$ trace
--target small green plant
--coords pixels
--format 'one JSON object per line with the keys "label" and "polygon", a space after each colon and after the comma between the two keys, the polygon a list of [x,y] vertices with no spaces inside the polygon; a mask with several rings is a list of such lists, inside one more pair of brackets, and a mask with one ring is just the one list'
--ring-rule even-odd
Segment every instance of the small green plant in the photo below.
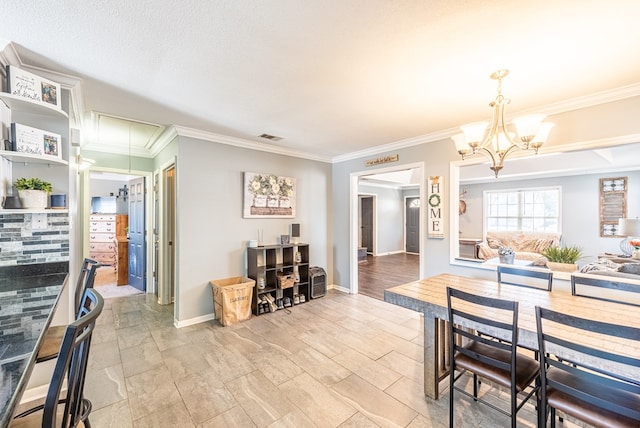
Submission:
{"label": "small green plant", "polygon": [[573,264],[575,264],[580,257],[582,257],[582,249],[577,246],[565,246],[561,247],[557,246],[553,246],[546,249],[542,254],[551,262]]}
{"label": "small green plant", "polygon": [[19,178],[14,184],[17,190],[43,190],[50,193],[52,192],[52,187],[51,183],[42,180],[38,178]]}

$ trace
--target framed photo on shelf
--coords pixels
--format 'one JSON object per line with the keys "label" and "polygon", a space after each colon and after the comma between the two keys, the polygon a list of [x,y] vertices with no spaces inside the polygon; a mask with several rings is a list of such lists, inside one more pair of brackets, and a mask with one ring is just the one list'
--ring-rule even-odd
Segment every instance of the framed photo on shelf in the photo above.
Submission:
{"label": "framed photo on shelf", "polygon": [[16,152],[37,155],[54,157],[61,160],[62,156],[61,142],[62,144],[61,136],[58,134],[16,123],[11,123],[11,130],[13,147]]}
{"label": "framed photo on shelf", "polygon": [[60,97],[60,84],[54,82],[34,74],[18,68],[14,66],[8,65],[6,70],[7,80],[7,89],[10,94],[15,95],[35,101],[51,105],[59,109],[61,108]]}

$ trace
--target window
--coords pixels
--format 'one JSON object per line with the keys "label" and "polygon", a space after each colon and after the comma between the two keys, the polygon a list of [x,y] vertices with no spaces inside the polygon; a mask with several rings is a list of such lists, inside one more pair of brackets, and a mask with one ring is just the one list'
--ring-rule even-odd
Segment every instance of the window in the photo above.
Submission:
{"label": "window", "polygon": [[485,231],[514,231],[551,232],[560,233],[560,187],[537,188],[491,191],[484,191],[485,215]]}

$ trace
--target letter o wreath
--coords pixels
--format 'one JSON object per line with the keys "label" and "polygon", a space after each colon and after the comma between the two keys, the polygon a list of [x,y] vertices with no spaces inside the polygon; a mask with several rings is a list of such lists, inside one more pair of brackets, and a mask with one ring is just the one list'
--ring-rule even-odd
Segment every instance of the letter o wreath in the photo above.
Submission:
{"label": "letter o wreath", "polygon": [[[436,207],[440,205],[441,200],[440,195],[436,194],[432,194],[428,199],[428,202],[431,207]],[[433,200],[435,200],[435,203],[433,203]]]}

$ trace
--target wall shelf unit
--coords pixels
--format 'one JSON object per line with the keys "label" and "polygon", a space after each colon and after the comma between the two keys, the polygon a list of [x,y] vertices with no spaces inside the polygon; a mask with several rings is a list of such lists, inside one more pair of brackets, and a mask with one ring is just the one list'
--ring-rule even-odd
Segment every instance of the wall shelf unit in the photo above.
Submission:
{"label": "wall shelf unit", "polygon": [[[265,311],[264,300],[270,296],[280,309],[306,302],[310,299],[309,284],[309,244],[297,244],[261,246],[248,248],[247,252],[248,266],[248,277],[256,281],[252,301],[252,311],[254,315],[262,315]],[[291,287],[281,288],[278,279],[279,275],[292,275],[296,280]],[[264,288],[261,287],[260,283],[264,283]]]}

